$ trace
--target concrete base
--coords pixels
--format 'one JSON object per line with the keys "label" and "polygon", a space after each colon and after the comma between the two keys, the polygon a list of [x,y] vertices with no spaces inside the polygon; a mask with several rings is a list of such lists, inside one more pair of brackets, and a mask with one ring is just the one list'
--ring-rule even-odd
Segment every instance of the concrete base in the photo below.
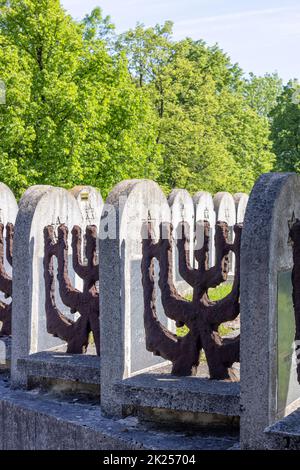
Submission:
{"label": "concrete base", "polygon": [[154,373],[144,373],[118,382],[114,387],[119,401],[124,404],[136,407],[159,408],[183,412],[202,413],[208,413],[229,416],[239,416],[240,412],[240,388],[239,383],[235,383],[222,381],[216,381],[198,377],[176,377],[168,374]]}
{"label": "concrete base", "polygon": [[65,400],[60,400],[48,394],[44,394],[37,390],[30,391],[10,390],[8,381],[2,378],[0,382],[0,450],[142,450],[223,450],[235,448],[238,442],[238,436],[234,435],[202,433],[190,433],[188,426],[178,431],[164,430],[153,425],[142,423],[135,417],[117,420],[102,417],[100,406],[87,403],[77,403]]}
{"label": "concrete base", "polygon": [[87,384],[100,384],[100,357],[93,355],[86,355],[80,354],[76,355],[68,354],[64,352],[54,351],[48,351],[46,352],[40,352],[18,359],[18,367],[30,377],[38,377],[58,379],[68,381],[81,382]]}
{"label": "concrete base", "polygon": [[300,407],[299,409],[272,425],[265,430],[265,434],[267,438],[267,445],[268,449],[285,450],[300,450]]}

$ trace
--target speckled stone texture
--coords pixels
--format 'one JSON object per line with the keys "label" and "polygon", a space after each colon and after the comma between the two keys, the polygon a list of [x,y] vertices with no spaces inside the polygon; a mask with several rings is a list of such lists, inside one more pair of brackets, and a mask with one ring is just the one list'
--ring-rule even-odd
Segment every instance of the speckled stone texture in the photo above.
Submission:
{"label": "speckled stone texture", "polygon": [[246,449],[261,449],[267,446],[264,430],[276,421],[277,347],[277,281],[278,271],[292,269],[292,250],[289,241],[289,228],[288,221],[292,219],[293,214],[300,219],[300,176],[293,174],[280,174],[272,173],[262,175],[253,188],[247,207],[242,238],[241,255],[241,415],[241,448]]}
{"label": "speckled stone texture", "polygon": [[27,376],[36,377],[44,377],[56,379],[67,380],[89,384],[100,385],[100,358],[95,355],[74,355],[63,352],[53,351],[48,351],[44,352],[41,352],[27,356],[18,360],[18,368],[24,371]]}
{"label": "speckled stone texture", "polygon": [[146,407],[160,408],[172,410],[195,412],[211,413],[229,416],[239,416],[240,412],[240,383],[234,382],[216,381],[198,377],[176,377],[169,374],[162,374],[146,373],[122,381],[116,384],[115,390],[121,402],[130,405]]}
{"label": "speckled stone texture", "polygon": [[233,196],[234,198],[236,209],[236,222],[239,223],[243,223],[245,216],[247,206],[249,198],[248,194],[242,193],[237,193]]}
{"label": "speckled stone texture", "polygon": [[82,215],[83,223],[82,228],[82,232],[85,233],[86,226],[91,225],[96,225],[99,232],[99,228],[101,217],[102,211],[104,203],[100,191],[93,187],[89,186],[76,186],[69,191],[74,196],[77,201]]}
{"label": "speckled stone texture", "polygon": [[[142,252],[142,227],[149,217],[153,220],[157,238],[159,234],[159,226],[162,221],[170,222],[170,209],[166,198],[159,186],[151,180],[128,180],[120,183],[112,191],[108,197],[104,206],[100,230],[101,234],[105,233],[105,229],[109,231],[109,223],[116,220],[116,229],[114,233],[99,242],[99,265],[100,313],[101,335],[100,341],[101,349],[101,405],[103,410],[107,415],[122,416],[122,408],[116,399],[114,388],[116,382],[131,376],[134,370],[138,373],[138,367],[133,366],[138,360],[139,370],[155,367],[162,362],[161,358],[154,356],[146,350],[143,317],[143,294],[141,268]],[[161,311],[162,321],[169,325],[161,307],[158,307],[158,315]]]}
{"label": "speckled stone texture", "polygon": [[43,394],[37,390],[28,391],[18,390],[10,390],[8,380],[3,380],[0,375],[0,450],[142,450],[225,450],[236,449],[238,442],[238,436],[234,434],[219,433],[210,431],[191,433],[188,426],[180,430],[164,430],[160,427],[140,422],[135,416],[124,419],[109,419],[102,416],[100,406],[87,403],[77,403],[60,400],[48,394]]}
{"label": "speckled stone texture", "polygon": [[300,450],[300,408],[286,417],[272,425],[267,428],[265,432],[267,441],[266,446],[268,449],[285,450]]}
{"label": "speckled stone texture", "polygon": [[[48,186],[33,186],[26,191],[20,201],[15,227],[13,258],[13,286],[14,298],[12,310],[12,335],[14,339],[12,346],[12,360],[11,375],[13,387],[27,387],[27,377],[26,372],[18,367],[18,359],[32,353],[49,349],[64,343],[46,332],[45,300],[45,292],[43,271],[44,241],[43,230],[45,226],[53,224],[55,227],[64,222],[70,230],[76,224],[81,226],[82,218],[81,213],[76,199],[65,189]],[[70,269],[69,274],[76,287],[81,288],[79,277]],[[64,313],[69,311],[59,299],[58,288],[56,291],[59,309]]]}

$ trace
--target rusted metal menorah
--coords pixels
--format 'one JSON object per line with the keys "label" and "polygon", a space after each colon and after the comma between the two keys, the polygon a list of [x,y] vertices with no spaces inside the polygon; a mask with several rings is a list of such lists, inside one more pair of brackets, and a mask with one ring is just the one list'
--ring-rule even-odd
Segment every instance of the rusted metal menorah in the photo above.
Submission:
{"label": "rusted metal menorah", "polygon": [[[67,352],[76,354],[85,353],[88,346],[90,333],[93,333],[97,354],[100,355],[99,301],[99,295],[96,285],[99,278],[96,249],[97,229],[94,225],[86,227],[86,239],[85,254],[87,261],[87,265],[83,265],[81,252],[82,242],[82,229],[76,225],[72,230],[72,254],[73,268],[76,273],[83,281],[83,290],[81,291],[73,287],[68,273],[68,227],[63,224],[58,227],[57,238],[53,226],[47,226],[44,230],[44,239],[45,245],[44,260],[45,304],[48,333],[67,342]],[[57,260],[57,276],[60,296],[63,304],[70,308],[72,314],[79,313],[80,317],[75,321],[68,318],[57,308],[54,260],[55,256]]]}
{"label": "rusted metal menorah", "polygon": [[[12,267],[12,250],[13,246],[14,226],[11,222],[6,225],[6,235],[5,239],[6,243],[6,249],[4,249],[4,225],[0,223],[0,291],[4,293],[4,297],[8,298],[12,296],[12,279],[10,275],[6,272],[5,265],[5,255],[8,262]],[[12,303],[8,304],[4,302],[0,302],[0,322],[2,323],[2,327],[0,329],[0,336],[7,336],[11,335],[11,317]]]}
{"label": "rusted metal menorah", "polygon": [[[238,224],[234,226],[235,238],[234,243],[228,243],[228,225],[224,222],[217,222],[215,236],[216,259],[214,267],[208,268],[209,240],[210,227],[208,222],[204,222],[204,241],[202,247],[193,252],[198,265],[196,269],[190,265],[189,241],[188,237],[189,229],[188,224],[184,222],[180,224],[181,236],[177,242],[177,246],[179,254],[179,271],[181,276],[193,289],[192,301],[188,301],[178,294],[173,282],[172,257],[173,244],[172,239],[172,227],[170,223],[160,224],[160,240],[156,243],[152,223],[146,222],[143,227],[143,244],[142,275],[144,295],[144,321],[147,350],[172,362],[172,374],[179,376],[196,375],[201,351],[205,352],[210,378],[217,379],[237,380],[232,368],[233,362],[239,362],[239,336],[235,338],[222,338],[218,332],[218,328],[222,323],[235,320],[239,313],[240,259],[240,249],[242,225]],[[159,286],[165,315],[170,319],[175,320],[177,327],[187,326],[189,330],[185,337],[180,337],[168,330],[158,319],[156,309],[154,258],[159,261]],[[227,280],[230,250],[234,253],[236,258],[235,276],[231,292],[225,297],[218,301],[211,301],[208,294],[208,289],[217,286]]]}

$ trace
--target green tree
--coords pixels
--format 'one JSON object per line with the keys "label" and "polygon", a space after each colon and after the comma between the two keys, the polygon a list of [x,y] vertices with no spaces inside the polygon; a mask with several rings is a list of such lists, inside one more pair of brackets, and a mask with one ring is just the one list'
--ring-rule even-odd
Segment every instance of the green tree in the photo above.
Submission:
{"label": "green tree", "polygon": [[278,97],[280,96],[283,90],[283,83],[277,73],[270,74],[266,74],[263,76],[257,76],[251,72],[247,78],[244,83],[245,85],[244,90],[245,96],[250,106],[257,111],[260,116],[269,117],[272,110],[276,105]]}
{"label": "green tree", "polygon": [[236,65],[231,63],[229,58],[217,46],[209,47],[202,41],[193,41],[189,39],[178,42],[172,41],[171,24],[167,23],[161,27],[145,28],[141,25],[121,36],[118,45],[126,51],[132,77],[143,90],[151,90],[151,97],[159,119],[157,142],[161,148],[163,163],[159,180],[167,190],[176,186],[187,188],[191,191],[206,189],[214,192],[223,189],[231,191],[250,190],[258,175],[272,168],[274,157],[270,150],[271,146],[269,139],[269,124],[266,118],[259,116],[256,110],[252,109],[245,97],[245,84],[242,78],[242,70]]}
{"label": "green tree", "polygon": [[300,87],[298,83],[294,81],[290,81],[284,88],[283,92],[279,98],[276,106],[271,113],[272,123],[272,131],[273,149],[276,155],[276,169],[279,171],[293,171],[300,172]]}
{"label": "green tree", "polygon": [[2,177],[19,196],[28,185],[41,183],[70,187],[75,184],[90,183],[100,188],[105,195],[112,185],[125,177],[155,177],[159,163],[159,150],[155,141],[155,128],[152,109],[147,94],[142,95],[130,79],[125,56],[121,54],[109,55],[105,36],[112,27],[108,18],[103,18],[98,8],[80,24],[75,22],[61,7],[59,0],[11,0],[9,3],[1,1],[0,36],[0,79],[5,82],[7,90],[7,104],[0,106],[0,159],[3,170]]}

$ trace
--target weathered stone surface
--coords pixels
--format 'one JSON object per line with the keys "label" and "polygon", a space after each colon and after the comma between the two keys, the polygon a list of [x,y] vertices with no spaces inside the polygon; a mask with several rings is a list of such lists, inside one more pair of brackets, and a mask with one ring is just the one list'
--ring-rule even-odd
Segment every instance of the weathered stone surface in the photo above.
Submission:
{"label": "weathered stone surface", "polygon": [[90,384],[95,384],[100,385],[100,360],[98,356],[94,355],[72,355],[64,352],[52,351],[46,351],[32,354],[18,360],[18,368],[25,372],[27,376],[39,377],[43,377],[73,381]]}
{"label": "weathered stone surface", "polygon": [[245,216],[247,206],[249,198],[248,194],[242,193],[237,193],[233,196],[234,198],[236,209],[236,222],[239,223],[243,223]]}
{"label": "weathered stone surface", "polygon": [[300,450],[300,408],[286,417],[272,425],[266,428],[265,433],[267,441],[265,446],[269,449],[284,450]]}
{"label": "weathered stone surface", "polygon": [[86,226],[91,225],[96,225],[97,229],[99,229],[102,211],[104,203],[100,192],[95,188],[91,186],[76,186],[70,190],[71,194],[75,197],[79,205],[81,211],[83,223],[82,229],[84,234]]}
{"label": "weathered stone surface", "polygon": [[252,190],[247,208],[242,239],[241,256],[241,407],[241,446],[246,450],[267,447],[264,430],[278,420],[277,405],[278,373],[277,369],[278,347],[277,342],[278,334],[277,325],[278,319],[277,296],[278,274],[292,269],[292,249],[289,238],[290,222],[295,217],[300,218],[300,176],[293,174],[280,174],[272,173],[261,176]]}
{"label": "weathered stone surface", "polygon": [[122,381],[116,384],[114,388],[119,398],[120,402],[138,407],[148,407],[194,412],[213,413],[230,416],[239,416],[240,412],[239,405],[239,390],[240,392],[239,383],[235,382],[228,382],[211,380],[197,377],[177,377],[166,374],[145,373]]}
{"label": "weathered stone surface", "polygon": [[[115,399],[114,383],[135,373],[155,367],[162,363],[162,359],[147,351],[145,343],[142,277],[141,272],[142,248],[142,228],[145,221],[152,220],[157,239],[159,235],[159,226],[162,221],[170,222],[170,211],[168,203],[162,191],[156,183],[148,180],[129,180],[118,184],[109,195],[104,206],[100,230],[103,239],[100,238],[99,257],[100,322],[101,326],[101,401],[103,409],[107,414],[122,414],[121,408]],[[158,310],[159,320],[173,329],[171,322],[166,320],[161,303],[158,297]],[[116,221],[115,231],[108,228]],[[106,232],[108,237],[103,238]]]}
{"label": "weathered stone surface", "polygon": [[[82,217],[76,200],[69,192],[63,189],[46,186],[33,186],[27,190],[21,199],[15,229],[13,271],[14,269],[13,286],[14,294],[12,332],[15,339],[12,346],[12,366],[11,373],[13,386],[26,386],[27,378],[25,373],[17,367],[18,359],[32,353],[49,349],[61,345],[62,341],[52,337],[47,331],[45,309],[45,293],[43,269],[44,247],[44,227],[51,224],[55,229],[64,222],[70,230],[76,225],[81,225]],[[69,273],[73,286],[80,288],[82,283],[74,271]],[[68,316],[69,311],[60,300],[58,286],[56,292],[59,310]]]}
{"label": "weathered stone surface", "polygon": [[191,293],[191,288],[181,276],[179,270],[179,256],[177,246],[177,240],[182,238],[181,222],[185,222],[188,224],[189,230],[188,234],[190,242],[190,259],[189,259],[191,266],[193,266],[194,258],[193,254],[194,240],[194,227],[195,221],[193,200],[187,190],[181,189],[174,189],[169,196],[168,201],[171,211],[171,220],[173,228],[173,237],[174,241],[173,256],[173,274],[174,284],[180,294]]}
{"label": "weathered stone surface", "polygon": [[212,196],[210,193],[202,191],[196,193],[193,197],[194,204],[195,210],[196,234],[196,245],[195,249],[201,248],[203,244],[204,236],[203,232],[204,230],[204,226],[203,222],[209,222],[210,228],[209,253],[209,267],[213,266],[215,262],[215,236],[216,214],[214,208],[214,204]]}
{"label": "weathered stone surface", "polygon": [[67,401],[63,402],[34,390],[30,392],[18,390],[14,391],[10,390],[7,384],[0,381],[0,450],[124,450],[221,450],[226,450],[234,447],[237,442],[237,436],[207,432],[195,432],[192,436],[189,429],[183,429],[176,431],[165,431],[153,426],[141,423],[135,418],[130,418],[120,420],[104,418],[101,414],[100,407],[87,404],[71,403]]}

